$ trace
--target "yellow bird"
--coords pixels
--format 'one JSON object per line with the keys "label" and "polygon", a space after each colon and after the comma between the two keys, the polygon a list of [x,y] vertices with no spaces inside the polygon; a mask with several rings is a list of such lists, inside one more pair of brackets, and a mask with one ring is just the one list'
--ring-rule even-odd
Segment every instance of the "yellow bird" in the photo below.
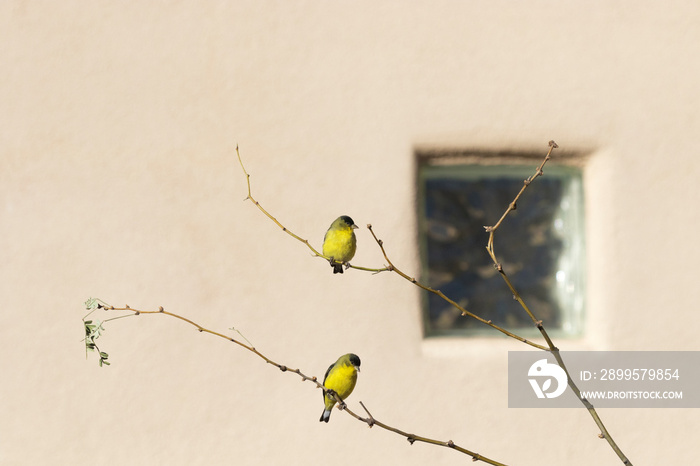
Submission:
{"label": "yellow bird", "polygon": [[[323,385],[328,389],[332,390],[343,400],[347,398],[352,392],[356,384],[358,371],[360,371],[360,366],[361,362],[358,356],[352,353],[349,353],[342,356],[333,364],[328,369],[325,375]],[[328,423],[332,409],[336,403],[336,399],[324,391],[324,397],[325,409],[319,421]]]}
{"label": "yellow bird", "polygon": [[356,250],[356,237],[354,231],[357,227],[349,216],[344,215],[336,219],[331,225],[324,236],[323,249],[323,255],[329,257],[334,274],[339,273],[343,273],[343,266],[340,262],[347,262],[354,257]]}

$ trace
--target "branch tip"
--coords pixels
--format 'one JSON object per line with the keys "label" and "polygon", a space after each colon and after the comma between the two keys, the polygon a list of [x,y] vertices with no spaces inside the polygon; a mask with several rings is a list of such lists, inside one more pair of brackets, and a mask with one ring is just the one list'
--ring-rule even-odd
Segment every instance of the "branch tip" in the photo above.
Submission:
{"label": "branch tip", "polygon": [[555,141],[554,140],[550,140],[548,144],[549,146],[553,148],[557,148],[559,147]]}

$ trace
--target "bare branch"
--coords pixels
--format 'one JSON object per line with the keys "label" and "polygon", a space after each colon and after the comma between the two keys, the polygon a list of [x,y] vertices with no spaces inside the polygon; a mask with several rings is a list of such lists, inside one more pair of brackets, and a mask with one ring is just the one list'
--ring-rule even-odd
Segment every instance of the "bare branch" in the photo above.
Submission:
{"label": "bare branch", "polygon": [[623,464],[632,466],[631,462],[621,450],[607,430],[592,404],[581,396],[580,391],[573,380],[557,348],[549,336],[541,320],[537,319],[534,314],[524,301],[513,285],[496,256],[494,248],[494,234],[504,221],[510,212],[516,209],[516,204],[520,197],[536,178],[543,175],[543,169],[545,165],[551,158],[552,151],[559,147],[552,139],[549,143],[549,149],[544,159],[533,174],[525,180],[521,189],[496,224],[484,227],[489,234],[488,242],[486,248],[496,268],[514,297],[532,320],[546,341],[548,348],[542,348],[552,353],[560,366],[566,373],[569,386],[590,414],[601,431],[598,438],[604,438],[619,457]]}
{"label": "bare branch", "polygon": [[509,331],[495,324],[491,320],[487,320],[469,311],[450,298],[440,291],[423,284],[415,278],[406,274],[396,267],[389,258],[384,247],[383,241],[376,236],[370,223],[367,227],[380,248],[385,259],[389,264],[388,269],[394,272],[415,285],[438,296],[453,306],[461,312],[462,316],[467,316],[475,319],[495,329],[508,336],[531,346],[545,351],[547,348],[524,338]]}
{"label": "bare branch", "polygon": [[[250,200],[254,205],[287,234],[306,245],[315,257],[320,257],[329,261],[332,259],[324,255],[314,248],[307,239],[302,238],[290,230],[280,222],[266,210],[263,207],[252,195],[250,179],[250,174],[246,171],[241,158],[238,145],[236,151],[240,165],[246,177],[248,196],[243,200]],[[350,268],[377,273],[389,270],[385,268],[370,268],[354,266],[348,262],[334,261]]]}
{"label": "bare branch", "polygon": [[[367,271],[376,273],[386,271],[391,271],[395,272],[403,278],[423,289],[439,296],[460,311],[462,316],[467,316],[475,319],[499,331],[507,336],[522,342],[528,345],[545,351],[547,348],[506,330],[488,320],[484,319],[473,313],[467,310],[441,292],[421,283],[416,278],[411,277],[395,267],[389,259],[383,246],[383,242],[377,238],[372,229],[371,223],[366,226],[379,246],[389,266],[382,268],[369,268],[353,266],[348,263],[342,263],[358,270]],[[246,177],[248,189],[248,195],[245,199],[250,199],[261,211],[284,231],[310,248],[315,256],[324,258],[329,261],[330,258],[322,255],[309,244],[308,240],[303,239],[293,233],[284,226],[274,217],[269,213],[253,198],[251,193],[250,176],[243,165],[238,146],[237,145],[236,151],[240,165]]]}
{"label": "bare branch", "polygon": [[444,441],[437,440],[408,433],[377,420],[372,416],[362,402],[359,403],[368,414],[370,418],[363,418],[347,407],[346,403],[333,391],[323,386],[316,376],[308,376],[299,369],[292,369],[269,358],[253,347],[224,334],[206,328],[183,316],[165,310],[162,306],[156,311],[147,311],[134,309],[126,305],[122,309],[109,305],[99,307],[107,311],[124,311],[132,313],[120,316],[112,319],[133,316],[158,314],[165,315],[178,319],[195,327],[198,332],[210,334],[227,340],[255,354],[267,363],[272,365],[284,372],[288,372],[300,376],[302,381],[309,381],[326,393],[334,397],[337,403],[338,409],[346,412],[353,417],[371,427],[375,425],[384,429],[406,437],[411,444],[417,441],[450,448],[472,457],[472,461],[481,461],[496,466],[506,466],[506,465],[456,445],[452,440]]}

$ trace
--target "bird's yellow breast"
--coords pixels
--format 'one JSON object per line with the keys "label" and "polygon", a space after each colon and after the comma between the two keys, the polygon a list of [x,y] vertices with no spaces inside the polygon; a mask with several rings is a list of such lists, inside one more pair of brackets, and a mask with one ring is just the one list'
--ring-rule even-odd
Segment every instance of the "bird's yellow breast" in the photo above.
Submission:
{"label": "bird's yellow breast", "polygon": [[328,231],[324,239],[323,248],[323,256],[331,257],[338,261],[345,262],[351,260],[354,256],[356,249],[356,240],[353,229],[348,227]]}
{"label": "bird's yellow breast", "polygon": [[357,372],[354,366],[343,364],[338,367],[333,368],[328,375],[324,383],[324,386],[336,392],[341,399],[344,399],[351,394],[355,386],[357,379]]}

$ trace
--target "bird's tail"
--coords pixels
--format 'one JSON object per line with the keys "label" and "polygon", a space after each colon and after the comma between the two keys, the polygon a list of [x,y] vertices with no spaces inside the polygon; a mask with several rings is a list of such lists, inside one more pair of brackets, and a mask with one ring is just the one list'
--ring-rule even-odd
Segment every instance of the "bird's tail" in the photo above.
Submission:
{"label": "bird's tail", "polygon": [[341,273],[342,275],[343,271],[343,267],[342,264],[336,263],[334,263],[332,264],[333,268],[333,272],[334,274]]}
{"label": "bird's tail", "polygon": [[324,422],[328,423],[330,418],[331,410],[329,409],[325,409],[320,419],[319,418],[319,422]]}

